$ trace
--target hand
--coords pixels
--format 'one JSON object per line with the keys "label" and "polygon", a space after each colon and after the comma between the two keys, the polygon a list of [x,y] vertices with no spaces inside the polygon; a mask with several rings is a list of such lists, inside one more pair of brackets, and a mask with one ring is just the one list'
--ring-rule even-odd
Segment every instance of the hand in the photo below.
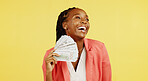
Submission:
{"label": "hand", "polygon": [[59,57],[61,55],[56,54],[58,53],[53,53],[55,50],[56,49],[52,50],[49,54],[45,59],[46,65],[46,73],[51,73],[55,65],[56,63],[57,65],[57,61],[56,58],[52,57],[55,56]]}

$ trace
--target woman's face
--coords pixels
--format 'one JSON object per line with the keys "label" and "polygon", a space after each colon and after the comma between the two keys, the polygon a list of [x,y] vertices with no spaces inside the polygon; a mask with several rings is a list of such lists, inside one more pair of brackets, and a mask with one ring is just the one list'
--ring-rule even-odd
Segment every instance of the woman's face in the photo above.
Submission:
{"label": "woman's face", "polygon": [[83,39],[86,35],[89,29],[90,25],[89,26],[89,21],[88,16],[84,10],[80,9],[75,9],[71,10],[69,13],[68,11],[68,16],[65,22],[63,22],[63,27],[65,30],[67,35],[71,36],[74,40],[76,40]]}

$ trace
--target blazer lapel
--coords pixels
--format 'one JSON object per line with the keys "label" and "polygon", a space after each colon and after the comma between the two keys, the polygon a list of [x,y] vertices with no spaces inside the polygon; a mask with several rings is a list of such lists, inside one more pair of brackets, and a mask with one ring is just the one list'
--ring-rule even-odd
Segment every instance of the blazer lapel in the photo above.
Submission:
{"label": "blazer lapel", "polygon": [[[85,38],[84,41],[85,46],[86,50],[86,81],[92,81],[93,73],[93,53],[91,45],[89,45],[88,39]],[[63,72],[64,80],[66,81],[70,81],[70,75],[68,70],[67,63],[65,62],[61,62],[61,67]]]}
{"label": "blazer lapel", "polygon": [[64,81],[70,81],[70,77],[69,72],[67,65],[67,63],[63,61],[62,63],[61,61],[61,66],[64,78]]}
{"label": "blazer lapel", "polygon": [[91,44],[90,46],[87,39],[85,39],[84,42],[86,50],[86,81],[92,81],[93,73],[92,74],[93,70],[93,54]]}

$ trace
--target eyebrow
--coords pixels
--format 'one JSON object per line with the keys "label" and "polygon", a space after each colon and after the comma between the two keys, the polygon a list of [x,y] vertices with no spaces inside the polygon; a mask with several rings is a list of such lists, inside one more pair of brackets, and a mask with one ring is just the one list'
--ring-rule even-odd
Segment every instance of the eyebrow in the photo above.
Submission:
{"label": "eyebrow", "polygon": [[[72,16],[77,15],[81,15],[78,13],[77,13]],[[85,16],[88,17],[88,15]]]}

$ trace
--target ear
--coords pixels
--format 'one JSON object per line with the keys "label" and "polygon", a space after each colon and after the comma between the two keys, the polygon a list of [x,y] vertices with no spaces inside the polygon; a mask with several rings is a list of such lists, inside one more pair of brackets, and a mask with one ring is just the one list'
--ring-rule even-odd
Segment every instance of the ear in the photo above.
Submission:
{"label": "ear", "polygon": [[67,22],[63,22],[62,25],[64,30],[65,29],[66,31],[67,27]]}

